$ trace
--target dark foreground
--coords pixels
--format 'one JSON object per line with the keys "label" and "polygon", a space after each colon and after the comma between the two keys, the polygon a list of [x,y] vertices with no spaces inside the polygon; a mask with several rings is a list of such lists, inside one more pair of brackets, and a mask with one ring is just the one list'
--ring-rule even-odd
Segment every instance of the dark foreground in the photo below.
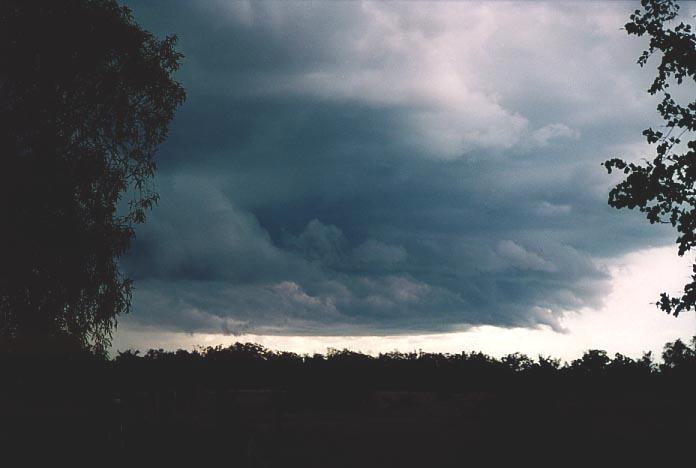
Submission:
{"label": "dark foreground", "polygon": [[606,359],[601,352],[591,352],[566,367],[558,363],[497,361],[482,355],[395,355],[373,358],[346,352],[303,358],[285,354],[282,362],[259,347],[240,345],[216,356],[166,353],[153,352],[142,358],[129,354],[112,361],[86,360],[33,362],[5,359],[0,404],[0,442],[6,459],[19,456],[24,467],[44,461],[89,462],[95,466],[178,466],[283,467],[435,467],[544,465],[621,466],[665,466],[676,461],[692,467],[696,456],[696,350],[685,346],[675,361],[656,366],[647,360]]}

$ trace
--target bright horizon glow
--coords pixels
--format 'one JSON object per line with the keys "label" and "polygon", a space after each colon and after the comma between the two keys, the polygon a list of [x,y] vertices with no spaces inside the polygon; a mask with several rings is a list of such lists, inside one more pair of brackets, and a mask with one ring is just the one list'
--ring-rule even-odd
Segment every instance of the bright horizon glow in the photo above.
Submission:
{"label": "bright horizon glow", "polygon": [[561,321],[567,333],[558,333],[547,327],[534,329],[487,326],[474,327],[464,332],[408,335],[366,336],[278,336],[247,334],[235,335],[171,332],[130,327],[126,319],[115,334],[112,355],[118,350],[135,349],[143,351],[161,348],[170,350],[221,345],[226,346],[235,342],[254,342],[273,350],[291,351],[302,354],[325,353],[328,348],[348,349],[374,355],[395,350],[406,352],[415,351],[453,353],[480,351],[495,357],[500,357],[513,352],[521,352],[531,356],[548,355],[568,361],[576,358],[589,349],[604,349],[611,355],[618,352],[637,359],[645,351],[652,351],[655,359],[659,359],[664,344],[679,338],[686,342],[696,334],[696,314],[692,311],[675,318],[658,310],[654,304],[661,291],[679,293],[689,276],[691,258],[679,258],[673,246],[648,249],[632,253],[605,263],[611,274],[611,291],[600,309],[586,309],[566,314]]}

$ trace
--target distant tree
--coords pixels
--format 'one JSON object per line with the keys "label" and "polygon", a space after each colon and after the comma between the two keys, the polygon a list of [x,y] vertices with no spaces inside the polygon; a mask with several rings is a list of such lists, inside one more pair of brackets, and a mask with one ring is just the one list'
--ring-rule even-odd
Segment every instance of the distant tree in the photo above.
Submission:
{"label": "distant tree", "polygon": [[539,355],[537,360],[534,364],[529,370],[537,375],[541,375],[545,376],[554,375],[558,373],[559,369],[561,369],[561,363],[560,359]]}
{"label": "distant tree", "polygon": [[570,367],[578,372],[596,374],[605,371],[610,363],[611,359],[607,355],[606,351],[600,350],[587,350],[580,359],[573,360]]}
{"label": "distant tree", "polygon": [[643,379],[646,379],[656,371],[656,366],[653,361],[651,352],[643,353],[641,358],[636,360],[619,353],[616,353],[607,367],[607,373],[615,379],[615,381],[620,381],[626,383]]}
{"label": "distant tree", "polygon": [[152,185],[155,149],[166,138],[169,124],[185,96],[184,88],[172,78],[183,56],[175,50],[175,35],[161,40],[135,23],[131,11],[114,0],[3,0],[0,4],[0,188],[0,208],[3,224],[0,234],[0,339],[6,343],[46,343],[65,338],[83,347],[102,352],[108,346],[117,316],[130,310],[132,281],[119,272],[118,258],[128,250],[136,224],[144,222],[146,213],[159,199]]}
{"label": "distant tree", "polygon": [[[638,64],[643,67],[653,55],[658,54],[660,62],[657,68],[657,74],[648,91],[652,96],[658,94],[663,97],[657,108],[665,123],[659,131],[649,127],[643,133],[649,145],[655,145],[656,155],[647,159],[643,165],[616,158],[606,161],[604,165],[610,174],[614,170],[622,171],[627,177],[609,193],[609,204],[616,208],[636,208],[645,213],[650,223],[670,223],[678,232],[678,252],[681,257],[696,245],[696,140],[685,141],[696,131],[696,100],[681,103],[669,90],[671,84],[681,85],[685,80],[690,86],[696,82],[696,38],[691,25],[682,22],[674,23],[680,9],[675,0],[641,0],[641,9],[635,10],[625,28],[628,34],[649,37],[649,46],[638,59]],[[675,316],[685,310],[693,310],[696,306],[696,265],[694,263],[692,281],[686,284],[681,297],[673,297],[663,292],[657,304],[660,309]]]}
{"label": "distant tree", "polygon": [[268,350],[263,346],[255,343],[241,343],[237,342],[226,347],[220,345],[206,348],[203,353],[206,358],[210,360],[237,362],[249,362],[266,361],[272,352]]}
{"label": "distant tree", "polygon": [[117,363],[128,363],[136,361],[141,359],[139,350],[132,350],[130,349],[122,352],[117,350],[117,354],[114,360]]}
{"label": "distant tree", "polygon": [[507,366],[507,367],[516,372],[522,372],[527,371],[534,366],[534,361],[525,354],[522,354],[517,352],[515,353],[506,355],[502,358],[501,362]]}
{"label": "distant tree", "polygon": [[696,335],[691,342],[692,346],[690,347],[678,338],[676,341],[665,344],[662,356],[664,362],[663,367],[665,369],[684,369],[690,366],[694,369],[696,369]]}

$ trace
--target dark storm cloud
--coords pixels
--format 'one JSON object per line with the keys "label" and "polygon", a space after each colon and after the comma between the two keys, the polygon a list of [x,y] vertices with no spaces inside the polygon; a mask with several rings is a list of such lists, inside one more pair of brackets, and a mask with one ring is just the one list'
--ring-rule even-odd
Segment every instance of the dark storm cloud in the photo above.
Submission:
{"label": "dark storm cloud", "polygon": [[[641,129],[650,124],[652,101],[642,98],[643,81],[633,62],[639,46],[624,43],[621,34],[608,43],[626,13],[619,6],[606,7],[604,13],[584,13],[580,7],[537,5],[527,19],[515,6],[444,5],[424,13],[414,4],[170,2],[166,4],[129,1],[139,21],[161,34],[178,32],[186,60],[180,76],[190,95],[159,154],[158,188],[163,200],[138,232],[132,253],[123,261],[125,269],[136,281],[134,322],[187,331],[330,334],[397,333],[452,330],[475,324],[558,327],[562,312],[597,306],[608,290],[608,274],[597,260],[664,240],[664,231],[646,228],[638,216],[614,212],[605,203],[610,182],[599,163],[617,152],[631,152]],[[542,38],[525,31],[524,20],[546,17]],[[538,42],[556,33],[556,46],[537,49]],[[503,28],[514,19],[521,33]],[[565,47],[576,51],[571,62]],[[568,17],[579,23],[567,28]]]}

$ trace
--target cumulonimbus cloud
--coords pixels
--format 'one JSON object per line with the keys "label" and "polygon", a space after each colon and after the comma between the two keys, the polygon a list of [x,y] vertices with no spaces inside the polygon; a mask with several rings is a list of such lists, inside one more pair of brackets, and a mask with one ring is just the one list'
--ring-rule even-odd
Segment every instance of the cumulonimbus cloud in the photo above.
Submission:
{"label": "cumulonimbus cloud", "polygon": [[652,116],[653,102],[643,94],[644,75],[634,64],[640,47],[619,30],[627,14],[624,4],[488,3],[253,3],[169,2],[166,17],[148,3],[130,2],[140,22],[160,33],[178,32],[186,60],[180,76],[190,95],[159,154],[158,188],[163,200],[138,232],[133,251],[124,261],[124,268],[136,281],[134,323],[184,331],[331,334],[404,333],[451,330],[479,324],[532,327],[546,325],[561,330],[558,319],[565,312],[598,305],[607,292],[609,275],[595,260],[666,240],[663,231],[647,228],[638,217],[618,217],[605,204],[611,182],[599,165],[616,148],[634,144]]}

